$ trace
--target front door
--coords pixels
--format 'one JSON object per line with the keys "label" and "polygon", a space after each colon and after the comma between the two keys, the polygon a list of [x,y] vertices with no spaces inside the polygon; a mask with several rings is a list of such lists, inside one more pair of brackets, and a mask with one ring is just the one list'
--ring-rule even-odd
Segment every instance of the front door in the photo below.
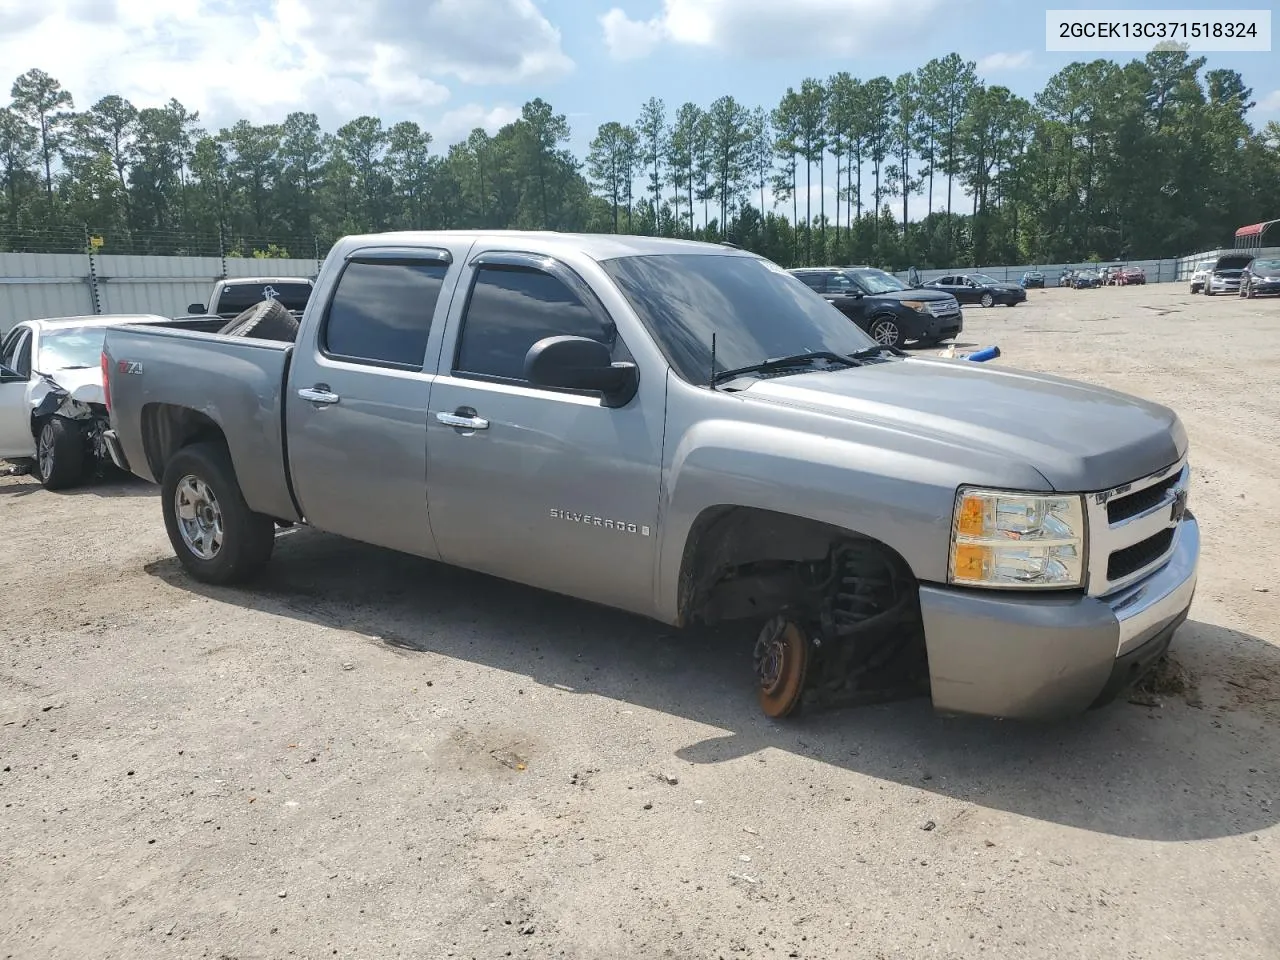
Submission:
{"label": "front door", "polygon": [[29,327],[18,327],[11,331],[0,346],[0,459],[25,459],[35,457],[35,442],[31,431],[32,361],[32,337]]}
{"label": "front door", "polygon": [[537,388],[524,378],[523,363],[529,347],[548,336],[567,335],[590,337],[612,345],[615,361],[632,359],[612,321],[590,288],[569,267],[547,258],[492,251],[477,258],[463,279],[449,325],[461,333],[450,337],[431,396],[427,449],[431,524],[445,562],[641,613],[652,613],[665,396],[665,371],[641,370],[639,393],[623,407],[606,408],[598,394]]}
{"label": "front door", "polygon": [[823,296],[862,329],[866,330],[867,299],[863,290],[848,277],[838,274],[827,276]]}
{"label": "front door", "polygon": [[347,260],[312,342],[300,344],[292,363],[286,400],[288,457],[294,489],[306,520],[319,529],[382,546],[432,558],[438,558],[427,515],[426,488],[426,417],[435,364],[426,364],[433,325],[449,263],[447,252],[420,251],[360,256],[358,252]]}

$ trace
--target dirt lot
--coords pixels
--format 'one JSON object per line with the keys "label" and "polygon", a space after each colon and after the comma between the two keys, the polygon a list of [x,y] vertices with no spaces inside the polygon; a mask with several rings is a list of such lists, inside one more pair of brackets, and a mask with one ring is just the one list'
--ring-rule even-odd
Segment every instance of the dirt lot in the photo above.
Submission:
{"label": "dirt lot", "polygon": [[205,589],[184,578],[170,554],[152,487],[127,482],[52,495],[25,478],[0,482],[0,958],[553,957],[590,958],[1077,957],[1280,958],[1280,332],[1280,302],[1190,297],[1182,286],[1144,288],[1034,292],[1024,307],[969,310],[964,343],[1002,346],[1001,363],[1077,376],[1174,405],[1191,432],[1195,509],[1205,532],[1201,588],[1175,646],[1195,685],[1150,707],[1125,703],[1052,728],[934,717],[925,701],[829,713],[779,725],[759,716],[748,686],[744,648],[681,637],[641,620],[306,531],[284,535],[266,580],[251,590]]}

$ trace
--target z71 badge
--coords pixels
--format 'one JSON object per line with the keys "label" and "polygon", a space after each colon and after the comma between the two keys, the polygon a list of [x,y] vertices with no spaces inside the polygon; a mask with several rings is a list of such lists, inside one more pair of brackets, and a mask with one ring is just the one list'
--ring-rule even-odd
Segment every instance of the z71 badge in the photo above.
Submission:
{"label": "z71 badge", "polygon": [[651,535],[650,527],[646,525],[640,525],[623,521],[580,513],[574,511],[551,508],[550,515],[553,519],[563,520],[610,530],[647,537]]}

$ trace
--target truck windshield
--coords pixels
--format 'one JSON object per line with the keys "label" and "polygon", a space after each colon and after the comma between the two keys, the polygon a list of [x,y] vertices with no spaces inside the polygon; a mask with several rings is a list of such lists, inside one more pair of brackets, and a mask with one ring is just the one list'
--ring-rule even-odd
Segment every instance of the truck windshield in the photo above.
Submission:
{"label": "truck windshield", "polygon": [[106,326],[86,326],[56,329],[47,329],[41,332],[36,369],[45,372],[70,369],[95,367],[100,364]]}
{"label": "truck windshield", "polygon": [[621,291],[678,375],[690,383],[707,383],[711,376],[711,338],[716,335],[715,372],[749,366],[766,360],[822,351],[846,356],[876,345],[873,339],[861,331],[837,309],[801,281],[763,259],[739,255],[665,254],[628,256],[604,261],[601,266]]}

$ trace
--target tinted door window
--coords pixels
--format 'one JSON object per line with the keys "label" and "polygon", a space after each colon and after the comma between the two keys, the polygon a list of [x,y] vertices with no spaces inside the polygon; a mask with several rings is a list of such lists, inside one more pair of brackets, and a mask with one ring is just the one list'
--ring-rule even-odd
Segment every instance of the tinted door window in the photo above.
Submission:
{"label": "tinted door window", "polygon": [[849,294],[858,292],[856,285],[846,276],[839,274],[828,276],[826,284],[826,292],[834,294]]}
{"label": "tinted door window", "polygon": [[569,335],[594,339],[612,346],[616,338],[614,328],[605,326],[578,296],[557,278],[536,269],[483,264],[478,270],[463,322],[455,371],[513,380],[524,380],[524,359],[533,344],[547,337]]}
{"label": "tinted door window", "polygon": [[351,261],[345,268],[329,306],[322,337],[322,349],[330,355],[355,361],[422,369],[431,322],[448,265],[438,261]]}
{"label": "tinted door window", "polygon": [[827,277],[822,274],[799,274],[795,276],[808,286],[817,291],[821,292],[826,289]]}
{"label": "tinted door window", "polygon": [[2,347],[0,345],[0,363],[8,368],[13,369],[17,350],[18,343],[23,333],[23,329],[14,329],[4,338]]}
{"label": "tinted door window", "polygon": [[32,370],[32,339],[29,331],[24,330],[18,337],[13,347],[12,361],[6,364],[17,373],[24,377],[30,377]]}

